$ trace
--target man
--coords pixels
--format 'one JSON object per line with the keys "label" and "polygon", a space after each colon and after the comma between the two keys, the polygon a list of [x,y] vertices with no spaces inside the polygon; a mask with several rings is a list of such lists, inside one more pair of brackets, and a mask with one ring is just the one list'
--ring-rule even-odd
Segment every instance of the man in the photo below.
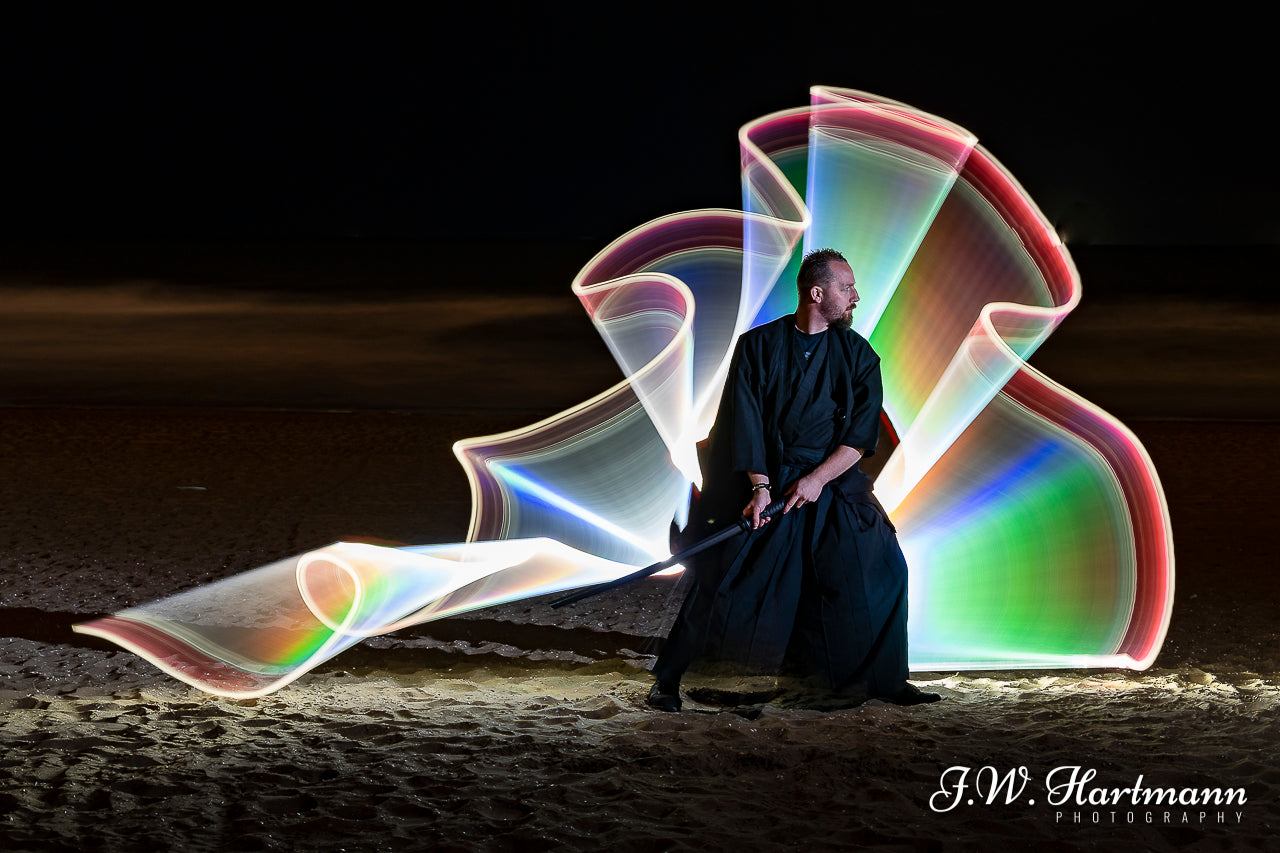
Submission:
{"label": "man", "polygon": [[[797,275],[798,312],[746,332],[738,342],[710,442],[706,488],[693,508],[689,530],[699,537],[747,515],[754,530],[691,562],[694,583],[656,664],[648,704],[665,711],[680,710],[679,680],[696,658],[724,662],[750,672],[774,674],[785,670],[840,696],[880,698],[907,706],[938,700],[938,694],[923,693],[906,681],[907,568],[890,521],[871,493],[871,479],[858,468],[859,459],[876,451],[882,395],[879,359],[868,343],[849,328],[858,296],[854,274],[842,255],[831,248],[808,253]],[[761,514],[778,497],[786,497],[782,513],[773,520]]]}

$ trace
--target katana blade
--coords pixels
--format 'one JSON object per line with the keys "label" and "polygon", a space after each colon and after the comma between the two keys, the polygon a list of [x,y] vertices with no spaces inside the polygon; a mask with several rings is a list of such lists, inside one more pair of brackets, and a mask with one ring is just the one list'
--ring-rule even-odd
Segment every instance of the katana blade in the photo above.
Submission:
{"label": "katana blade", "polygon": [[[610,589],[618,587],[669,568],[696,554],[721,543],[743,532],[751,531],[751,521],[749,517],[744,516],[736,522],[665,559],[617,579],[588,587],[552,602],[551,607],[556,608],[572,604]],[[785,505],[787,499],[783,498],[767,506],[760,514],[763,519],[780,513]]]}

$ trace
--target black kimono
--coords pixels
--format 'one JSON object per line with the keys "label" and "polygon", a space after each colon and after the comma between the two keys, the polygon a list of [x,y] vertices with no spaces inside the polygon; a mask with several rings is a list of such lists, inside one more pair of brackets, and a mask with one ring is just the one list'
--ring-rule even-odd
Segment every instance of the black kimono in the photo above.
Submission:
{"label": "black kimono", "polygon": [[[691,562],[694,583],[653,670],[660,683],[675,684],[694,660],[719,661],[748,672],[772,674],[781,671],[803,676],[824,689],[870,696],[890,696],[902,688],[907,677],[906,631],[907,568],[890,521],[871,494],[871,479],[855,465],[825,486],[818,500],[778,515],[756,532],[741,535]],[[864,339],[852,330],[832,328],[813,336],[797,331],[794,316],[787,316],[743,334],[736,349],[704,466],[707,487],[695,503],[686,535],[688,542],[712,533],[723,523],[736,521],[750,497],[748,472],[767,473],[777,500],[791,484],[842,445],[876,451],[882,395],[879,358]]]}

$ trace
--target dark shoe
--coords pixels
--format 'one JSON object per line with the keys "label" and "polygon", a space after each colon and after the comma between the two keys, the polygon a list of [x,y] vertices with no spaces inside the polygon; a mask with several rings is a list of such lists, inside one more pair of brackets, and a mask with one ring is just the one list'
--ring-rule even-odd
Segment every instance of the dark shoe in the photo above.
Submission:
{"label": "dark shoe", "polygon": [[903,687],[890,696],[880,697],[883,701],[902,706],[912,706],[940,701],[942,697],[936,693],[922,691],[910,683],[905,683]]}
{"label": "dark shoe", "polygon": [[678,685],[672,685],[661,682],[655,682],[647,695],[647,704],[659,710],[666,712],[676,712],[680,711],[682,704],[679,694]]}

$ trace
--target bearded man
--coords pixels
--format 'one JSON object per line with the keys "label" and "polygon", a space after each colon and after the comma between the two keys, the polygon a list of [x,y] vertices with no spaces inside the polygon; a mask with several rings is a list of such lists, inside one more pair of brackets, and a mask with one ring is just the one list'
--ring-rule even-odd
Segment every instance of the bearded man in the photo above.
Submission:
{"label": "bearded man", "polygon": [[[747,673],[787,673],[836,696],[881,699],[907,706],[940,699],[907,683],[907,567],[891,523],[872,493],[872,479],[859,468],[859,460],[876,452],[882,397],[880,360],[865,339],[849,328],[858,297],[854,274],[844,257],[833,249],[821,249],[806,255],[797,274],[798,311],[742,334],[734,354],[709,447],[705,489],[694,505],[688,532],[701,537],[745,515],[756,532],[736,538],[692,561],[693,585],[653,670],[656,679],[647,702],[664,711],[680,710],[679,681],[687,669],[697,660],[727,663]],[[782,513],[772,520],[761,513],[778,497],[786,497]]]}

